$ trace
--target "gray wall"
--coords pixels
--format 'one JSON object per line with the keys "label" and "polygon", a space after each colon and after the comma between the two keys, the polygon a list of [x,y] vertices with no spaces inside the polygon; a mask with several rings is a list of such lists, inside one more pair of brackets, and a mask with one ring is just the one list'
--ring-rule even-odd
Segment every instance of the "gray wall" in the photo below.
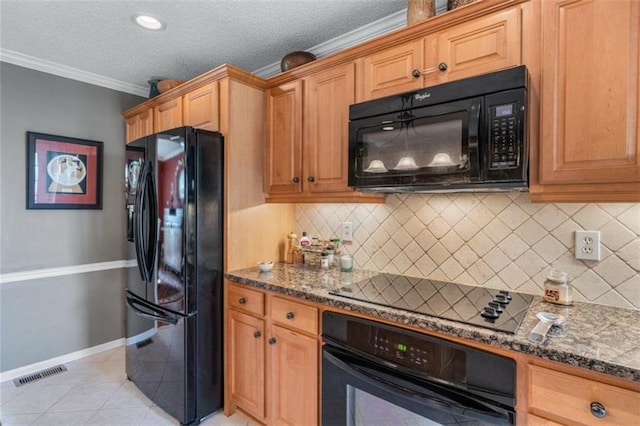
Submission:
{"label": "gray wall", "polygon": [[[0,209],[0,273],[4,274],[121,260],[125,259],[123,227],[125,222],[123,205],[124,121],[120,112],[141,102],[144,98],[0,62]],[[71,275],[63,277],[0,284],[0,371],[5,371],[90,347],[124,337],[124,269]],[[100,141],[104,143],[103,170],[103,208],[99,210],[26,210],[26,131]]]}

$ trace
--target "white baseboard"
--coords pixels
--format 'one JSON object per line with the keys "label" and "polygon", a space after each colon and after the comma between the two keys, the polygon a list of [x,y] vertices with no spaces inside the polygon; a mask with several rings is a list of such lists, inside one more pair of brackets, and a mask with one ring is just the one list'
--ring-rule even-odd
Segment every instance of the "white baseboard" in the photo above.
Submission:
{"label": "white baseboard", "polygon": [[34,373],[38,371],[76,360],[125,345],[127,339],[121,338],[106,343],[50,359],[25,366],[3,372],[0,372],[0,382],[11,380],[21,376]]}

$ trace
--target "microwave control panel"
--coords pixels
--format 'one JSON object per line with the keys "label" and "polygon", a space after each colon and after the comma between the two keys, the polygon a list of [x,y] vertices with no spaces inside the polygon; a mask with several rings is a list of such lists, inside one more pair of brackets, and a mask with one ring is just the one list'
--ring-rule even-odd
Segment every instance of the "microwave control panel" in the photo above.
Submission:
{"label": "microwave control panel", "polygon": [[517,104],[513,103],[491,106],[490,138],[489,169],[494,170],[514,168],[518,167],[520,153],[518,141]]}

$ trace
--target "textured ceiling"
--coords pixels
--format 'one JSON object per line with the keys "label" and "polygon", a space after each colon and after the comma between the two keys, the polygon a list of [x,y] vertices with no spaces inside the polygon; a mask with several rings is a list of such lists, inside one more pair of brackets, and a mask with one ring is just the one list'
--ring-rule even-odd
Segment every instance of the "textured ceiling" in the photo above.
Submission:
{"label": "textured ceiling", "polygon": [[[249,71],[255,71],[279,61],[287,53],[297,50],[309,50],[313,47],[406,8],[407,0],[137,0],[0,0],[0,46],[3,52],[10,51],[139,86],[146,86],[150,78],[171,78],[187,80],[224,63],[229,63]],[[144,30],[133,23],[132,16],[147,13],[167,23],[163,31]]]}

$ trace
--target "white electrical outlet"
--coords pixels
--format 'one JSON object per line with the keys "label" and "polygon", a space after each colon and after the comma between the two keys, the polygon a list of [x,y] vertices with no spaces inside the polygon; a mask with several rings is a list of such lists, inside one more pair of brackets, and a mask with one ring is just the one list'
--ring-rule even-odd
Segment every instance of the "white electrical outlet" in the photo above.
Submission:
{"label": "white electrical outlet", "polygon": [[343,222],[342,225],[342,241],[349,242],[353,241],[353,231],[352,222]]}
{"label": "white electrical outlet", "polygon": [[575,231],[575,259],[592,260],[600,261],[600,231]]}

